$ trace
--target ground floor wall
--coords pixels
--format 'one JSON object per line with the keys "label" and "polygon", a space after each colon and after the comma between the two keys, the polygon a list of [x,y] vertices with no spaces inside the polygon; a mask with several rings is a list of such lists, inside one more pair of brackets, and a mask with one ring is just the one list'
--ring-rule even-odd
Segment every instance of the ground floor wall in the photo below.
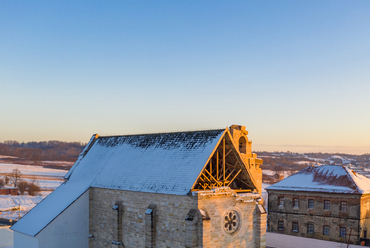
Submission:
{"label": "ground floor wall", "polygon": [[72,248],[88,248],[88,236],[89,206],[88,208],[89,200],[89,195],[88,191],[82,195],[73,203],[36,235],[35,237],[27,235],[14,231],[14,248],[63,248],[67,247]]}
{"label": "ground floor wall", "polygon": [[13,231],[9,229],[11,227],[9,226],[0,226],[0,248],[3,247],[13,247]]}
{"label": "ground floor wall", "polygon": [[302,192],[288,191],[268,190],[268,231],[282,234],[340,242],[347,242],[350,233],[350,243],[359,245],[360,241],[361,224],[360,215],[360,195],[352,194],[329,193],[319,192]]}
{"label": "ground floor wall", "polygon": [[14,247],[17,248],[39,248],[39,246],[38,239],[32,236],[31,236],[15,231],[13,232],[14,238]]}
{"label": "ground floor wall", "polygon": [[[350,243],[354,244],[358,244],[359,242],[358,236],[359,220],[345,219],[330,217],[315,216],[295,214],[279,213],[269,213],[269,231],[284,234],[303,237],[319,239],[338,242],[347,242],[349,233],[351,232],[351,236]],[[347,235],[344,237],[340,237],[340,228],[345,226]],[[313,225],[313,233],[309,233],[308,228],[309,223]],[[298,231],[293,230],[293,222],[296,222],[298,225]],[[283,222],[283,226],[282,230],[279,230],[278,224],[280,220]],[[328,233],[324,234],[324,226],[328,226]]]}
{"label": "ground floor wall", "polygon": [[102,247],[117,247],[121,242],[126,248],[149,247],[184,247],[186,234],[186,217],[190,209],[197,208],[196,202],[192,197],[128,191],[93,188],[90,191],[90,234],[94,237],[90,239],[89,246],[93,248]]}
{"label": "ground floor wall", "polygon": [[[221,190],[217,189],[208,191],[196,192],[189,196],[182,196],[139,192],[93,188],[90,191],[90,225],[89,230],[90,236],[89,247],[93,248],[104,247],[118,247],[123,246],[127,248],[146,247],[196,248],[205,247],[213,248],[236,247],[252,248],[257,247],[265,247],[266,213],[260,213],[265,210],[257,205],[261,198],[258,194],[251,194],[239,195],[229,188]],[[225,230],[225,224],[228,224],[229,231]],[[230,216],[226,222],[225,216]]]}

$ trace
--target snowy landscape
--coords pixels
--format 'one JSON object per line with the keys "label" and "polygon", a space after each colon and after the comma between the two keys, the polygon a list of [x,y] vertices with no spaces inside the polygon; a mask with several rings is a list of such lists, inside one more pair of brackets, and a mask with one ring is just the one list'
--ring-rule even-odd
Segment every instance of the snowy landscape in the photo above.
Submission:
{"label": "snowy landscape", "polygon": [[[29,182],[33,181],[40,187],[40,191],[34,196],[30,195],[26,192],[22,195],[0,195],[0,219],[6,219],[16,221],[23,216],[46,197],[54,190],[64,182],[63,178],[67,173],[73,162],[63,161],[42,161],[36,166],[32,160],[21,160],[17,157],[0,155],[0,180],[4,178],[15,170],[19,170],[21,174],[21,180]],[[324,164],[339,165],[344,165],[364,175],[370,174],[370,157],[366,154],[361,156],[340,154],[323,154],[319,153],[311,154],[305,154],[285,152],[277,152],[273,153],[261,152],[257,152],[258,156],[264,160],[262,167],[263,173],[262,195],[264,199],[264,205],[267,211],[268,196],[265,188],[309,166]],[[14,186],[10,183],[2,188],[11,188]],[[275,238],[274,234],[270,234],[270,242]],[[1,235],[11,235],[5,232],[5,228]],[[13,246],[4,246],[8,248]]]}
{"label": "snowy landscape", "polygon": [[[17,220],[25,214],[48,195],[56,188],[63,183],[63,179],[64,175],[68,172],[67,170],[57,169],[45,168],[41,166],[21,164],[4,163],[0,163],[0,178],[4,178],[5,176],[10,174],[14,170],[18,169],[21,173],[21,179],[28,182],[34,181],[38,186],[39,184],[41,190],[34,196],[30,195],[26,192],[22,195],[0,195],[0,218],[8,219]],[[2,188],[8,188],[12,187],[12,185],[6,185]],[[66,162],[64,163],[68,164],[71,162]]]}

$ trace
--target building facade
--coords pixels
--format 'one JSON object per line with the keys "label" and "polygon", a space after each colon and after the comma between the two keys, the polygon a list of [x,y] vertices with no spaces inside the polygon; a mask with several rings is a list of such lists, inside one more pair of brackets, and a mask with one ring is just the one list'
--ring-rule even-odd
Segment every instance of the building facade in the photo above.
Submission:
{"label": "building facade", "polygon": [[251,152],[251,143],[248,139],[245,127],[235,125],[225,129],[188,132],[102,137],[94,136],[66,176],[64,183],[13,226],[15,247],[22,247],[26,244],[30,247],[198,247],[265,247],[266,213],[261,195],[262,181],[261,159]]}
{"label": "building facade", "polygon": [[268,231],[290,235],[346,243],[359,244],[363,241],[367,241],[368,237],[370,210],[370,180],[363,176],[357,174],[343,166],[324,165],[316,167],[309,167],[266,189],[268,193]]}

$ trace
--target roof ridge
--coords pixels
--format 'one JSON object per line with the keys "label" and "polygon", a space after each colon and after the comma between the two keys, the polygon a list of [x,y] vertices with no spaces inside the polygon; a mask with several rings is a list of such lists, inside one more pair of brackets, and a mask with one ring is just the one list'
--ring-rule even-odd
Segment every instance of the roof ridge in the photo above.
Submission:
{"label": "roof ridge", "polygon": [[342,165],[343,169],[346,171],[347,175],[354,184],[358,192],[362,193],[363,190],[361,189],[350,173],[351,173],[348,168]]}
{"label": "roof ridge", "polygon": [[98,139],[99,138],[103,138],[120,137],[137,136],[153,135],[170,134],[185,133],[189,133],[213,131],[223,131],[229,127],[225,127],[227,128],[214,129],[198,130],[176,131],[170,132],[148,133],[131,134],[117,135],[99,135]]}

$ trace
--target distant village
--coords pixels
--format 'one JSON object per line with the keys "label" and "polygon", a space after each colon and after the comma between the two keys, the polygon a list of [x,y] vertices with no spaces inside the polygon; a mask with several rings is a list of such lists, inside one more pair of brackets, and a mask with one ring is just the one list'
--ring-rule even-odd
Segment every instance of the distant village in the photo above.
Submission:
{"label": "distant village", "polygon": [[0,213],[4,208],[1,203],[19,195],[39,195],[34,208],[22,212],[9,204],[8,208],[20,212],[2,224],[11,225],[13,243],[0,243],[0,247],[171,247],[243,247],[300,248],[319,247],[351,247],[370,246],[370,154],[359,155],[322,153],[263,152],[252,152],[252,142],[247,139],[248,132],[244,126],[234,125],[226,129],[141,135],[99,137],[95,134],[87,144],[52,141],[23,143],[12,141],[0,143],[0,164],[31,166],[50,171],[47,180],[58,180],[55,172],[62,172],[64,183],[55,184],[56,190],[43,200],[42,190],[33,176],[32,183],[38,186],[37,192],[27,192],[31,188],[29,183],[22,185],[15,181],[26,182],[32,177],[16,169],[5,172],[0,169]]}

